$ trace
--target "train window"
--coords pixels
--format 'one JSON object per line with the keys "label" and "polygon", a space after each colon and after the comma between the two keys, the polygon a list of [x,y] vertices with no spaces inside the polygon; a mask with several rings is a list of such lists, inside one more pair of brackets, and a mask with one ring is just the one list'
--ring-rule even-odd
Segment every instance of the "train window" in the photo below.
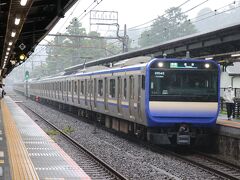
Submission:
{"label": "train window", "polygon": [[74,94],[77,94],[77,81],[72,81],[74,82],[73,85],[73,90]]}
{"label": "train window", "polygon": [[123,96],[125,100],[127,97],[127,80],[128,79],[124,78],[124,82],[123,89],[124,87],[123,91],[124,93]]}
{"label": "train window", "polygon": [[80,96],[79,98],[80,92],[80,80],[77,80],[77,93],[78,99],[78,103],[80,103]]}
{"label": "train window", "polygon": [[81,94],[84,94],[84,81],[81,81]]}
{"label": "train window", "polygon": [[145,75],[142,75],[142,89],[145,89]]}
{"label": "train window", "polygon": [[71,92],[71,82],[69,80],[68,87],[68,91]]}
{"label": "train window", "polygon": [[115,79],[110,79],[110,96],[111,98],[115,98],[115,91],[116,87],[115,83]]}
{"label": "train window", "polygon": [[130,76],[130,98],[133,99],[134,99],[134,77],[132,76]]}
{"label": "train window", "polygon": [[87,84],[87,79],[85,79],[84,86],[85,87],[84,90],[84,94],[87,95],[88,87],[87,88],[88,82]]}
{"label": "train window", "polygon": [[72,84],[73,94],[77,94],[77,81],[72,81]]}
{"label": "train window", "polygon": [[77,93],[77,81],[75,81],[75,88],[74,91],[76,95]]}
{"label": "train window", "polygon": [[98,83],[98,96],[103,96],[103,80],[99,80]]}
{"label": "train window", "polygon": [[91,81],[90,80],[86,83],[88,83],[88,87],[87,88],[89,89],[87,89],[89,96],[91,93]]}
{"label": "train window", "polygon": [[217,91],[218,87],[217,78],[218,78],[216,72],[212,71],[192,70],[186,70],[182,71],[176,70],[168,70],[164,71],[160,70],[154,70],[151,70],[150,77],[150,99],[156,101],[154,100],[173,101],[196,101],[194,102],[213,101],[211,102],[217,101]]}

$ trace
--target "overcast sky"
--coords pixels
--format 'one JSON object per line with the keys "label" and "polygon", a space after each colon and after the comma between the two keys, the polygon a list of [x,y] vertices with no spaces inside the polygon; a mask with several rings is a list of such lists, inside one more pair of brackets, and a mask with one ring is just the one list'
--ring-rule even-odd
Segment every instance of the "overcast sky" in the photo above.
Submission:
{"label": "overcast sky", "polygon": [[[176,7],[186,2],[188,2],[182,6],[183,11],[186,11],[192,8],[194,9],[188,12],[187,14],[190,18],[194,18],[201,9],[208,7],[214,10],[234,2],[234,0],[188,0],[190,1],[184,0],[103,0],[94,10],[118,11],[118,15],[119,23],[122,30],[125,23],[128,28],[144,23],[157,17],[158,16],[163,14],[165,10],[171,7]],[[82,18],[85,13],[81,16],[80,15],[86,10],[89,5],[93,3],[93,5],[87,10],[87,12],[93,8],[97,4],[90,0],[79,0],[66,14],[64,19],[61,19],[57,26],[53,29],[52,33],[57,33],[60,29],[60,32],[64,32],[66,27],[69,25],[69,21],[74,17],[80,17],[83,26],[89,29],[89,16],[87,15],[83,18]],[[195,7],[201,3],[204,3],[196,8]],[[76,11],[73,12],[74,7]],[[97,1],[100,2],[100,0]]]}

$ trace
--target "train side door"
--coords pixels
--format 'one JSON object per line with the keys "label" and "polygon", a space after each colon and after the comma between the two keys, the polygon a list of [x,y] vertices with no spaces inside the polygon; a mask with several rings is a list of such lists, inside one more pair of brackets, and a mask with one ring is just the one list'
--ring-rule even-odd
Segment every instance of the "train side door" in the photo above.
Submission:
{"label": "train side door", "polygon": [[117,101],[118,113],[121,114],[121,108],[122,94],[122,82],[121,77],[118,77],[117,80]]}
{"label": "train side door", "polygon": [[105,76],[104,81],[104,102],[105,110],[108,110],[108,80]]}
{"label": "train side door", "polygon": [[80,104],[80,80],[78,80],[77,83],[77,94],[78,104]]}
{"label": "train side door", "polygon": [[93,94],[94,104],[94,108],[96,108],[96,101],[97,87],[97,81],[95,77],[94,79],[93,83],[94,81],[93,86]]}
{"label": "train side door", "polygon": [[67,99],[67,81],[65,79],[64,86],[64,100],[66,103]]}
{"label": "train side door", "polygon": [[134,118],[134,76],[129,76],[129,110],[130,118]]}
{"label": "train side door", "polygon": [[87,107],[88,103],[87,101],[88,91],[88,82],[86,78],[85,81],[85,89],[84,87],[85,93],[84,92],[85,96],[85,104]]}
{"label": "train side door", "polygon": [[75,82],[76,81],[72,80],[71,85],[71,96],[72,102],[74,102],[75,90]]}
{"label": "train side door", "polygon": [[63,100],[64,100],[63,93],[64,89],[63,91],[63,81],[61,81],[60,84],[60,91],[62,99]]}
{"label": "train side door", "polygon": [[67,79],[66,86],[66,90],[67,102],[68,100],[68,96],[69,92],[67,91],[69,91],[69,87],[68,83],[69,83]]}
{"label": "train side door", "polygon": [[94,104],[94,100],[93,89],[93,81],[91,78],[89,81],[90,85],[89,83],[90,88],[89,86],[90,90],[89,94],[90,102],[90,107],[92,111],[92,105]]}
{"label": "train side door", "polygon": [[57,80],[56,85],[56,98],[59,99],[59,82]]}
{"label": "train side door", "polygon": [[142,81],[141,75],[138,75],[137,78],[137,88],[136,93],[137,91],[136,100],[136,107],[137,105],[136,110],[136,115],[137,119],[141,120],[141,95]]}

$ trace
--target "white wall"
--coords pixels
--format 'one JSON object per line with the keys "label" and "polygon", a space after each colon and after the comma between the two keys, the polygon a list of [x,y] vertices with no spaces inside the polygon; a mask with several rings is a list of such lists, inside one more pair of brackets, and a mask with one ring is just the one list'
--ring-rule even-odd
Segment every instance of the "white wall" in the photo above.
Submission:
{"label": "white wall", "polygon": [[227,88],[230,84],[231,86],[231,78],[228,74],[227,72],[221,72],[220,89],[221,88]]}
{"label": "white wall", "polygon": [[232,77],[234,76],[229,76],[227,72],[222,72],[221,75],[221,82],[220,87],[222,88],[226,88],[230,85],[232,85],[231,82],[233,77],[233,89],[234,88],[240,88],[240,76],[236,76]]}

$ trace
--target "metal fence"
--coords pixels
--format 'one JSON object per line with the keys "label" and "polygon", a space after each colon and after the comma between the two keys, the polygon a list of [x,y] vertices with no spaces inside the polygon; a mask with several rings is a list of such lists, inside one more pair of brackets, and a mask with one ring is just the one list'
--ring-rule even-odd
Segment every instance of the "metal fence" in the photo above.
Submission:
{"label": "metal fence", "polygon": [[[240,99],[240,88],[233,88],[235,96],[237,99]],[[220,96],[223,97],[224,91],[228,88],[221,88],[220,91]]]}

